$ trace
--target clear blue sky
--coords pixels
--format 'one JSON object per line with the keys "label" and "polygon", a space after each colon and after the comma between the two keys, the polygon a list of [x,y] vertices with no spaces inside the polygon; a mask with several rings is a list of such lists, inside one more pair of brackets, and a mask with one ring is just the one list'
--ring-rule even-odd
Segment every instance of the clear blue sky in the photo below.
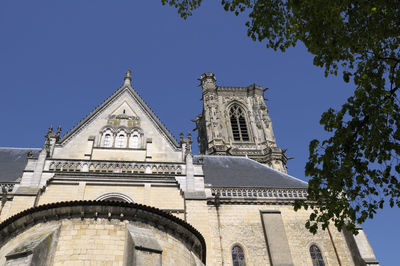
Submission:
{"label": "clear blue sky", "polygon": [[[0,146],[17,147],[43,147],[44,137],[49,125],[62,125],[64,133],[75,125],[122,84],[124,72],[130,67],[133,71],[133,86],[177,138],[181,131],[186,133],[195,127],[190,120],[201,113],[201,90],[196,79],[204,72],[212,72],[216,74],[218,84],[229,86],[246,86],[254,83],[270,88],[266,94],[277,141],[282,148],[288,148],[288,155],[296,158],[288,162],[289,174],[307,180],[304,176],[304,167],[308,154],[308,144],[312,139],[326,136],[319,124],[320,115],[330,107],[339,107],[352,92],[352,86],[344,83],[340,77],[324,77],[322,70],[312,65],[312,58],[302,45],[283,53],[266,49],[264,43],[253,42],[246,34],[245,17],[226,13],[216,1],[208,1],[186,21],[180,18],[174,9],[162,6],[160,1],[139,1],[129,0],[107,1],[57,0],[39,1],[2,0],[0,5],[0,112],[2,123],[0,134]],[[381,265],[397,265],[397,240],[400,236],[400,230],[397,224],[400,219],[399,209],[384,209],[372,220],[363,225]]]}

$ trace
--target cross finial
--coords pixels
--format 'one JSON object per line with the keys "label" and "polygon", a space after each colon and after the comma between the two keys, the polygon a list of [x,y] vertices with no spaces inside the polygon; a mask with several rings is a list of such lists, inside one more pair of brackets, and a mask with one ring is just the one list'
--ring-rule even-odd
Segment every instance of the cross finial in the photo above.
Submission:
{"label": "cross finial", "polygon": [[132,74],[130,73],[132,73],[130,69],[129,68],[126,72],[124,79],[124,85],[130,85],[130,83],[132,79]]}

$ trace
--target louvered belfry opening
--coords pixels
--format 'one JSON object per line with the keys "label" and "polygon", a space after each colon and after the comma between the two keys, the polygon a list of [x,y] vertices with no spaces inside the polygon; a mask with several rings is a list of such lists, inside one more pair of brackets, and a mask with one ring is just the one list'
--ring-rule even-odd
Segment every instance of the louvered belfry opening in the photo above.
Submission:
{"label": "louvered belfry opening", "polygon": [[232,134],[235,141],[249,141],[249,136],[247,127],[246,123],[245,114],[241,107],[235,104],[230,108],[229,112],[232,131]]}

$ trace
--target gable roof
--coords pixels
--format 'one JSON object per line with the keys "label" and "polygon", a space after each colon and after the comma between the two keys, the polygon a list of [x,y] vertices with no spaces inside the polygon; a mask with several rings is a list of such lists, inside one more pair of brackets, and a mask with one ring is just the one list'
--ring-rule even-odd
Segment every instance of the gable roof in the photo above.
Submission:
{"label": "gable roof", "polygon": [[154,123],[157,128],[166,138],[172,145],[177,150],[180,146],[177,141],[166,127],[141,97],[134,89],[130,84],[125,84],[118,89],[109,97],[105,101],[99,105],[92,111],[83,119],[63,136],[58,143],[62,145],[69,141],[71,138],[79,132],[97,116],[97,114],[109,106],[115,100],[126,91],[130,94],[137,103],[144,111]]}
{"label": "gable roof", "polygon": [[215,187],[252,187],[275,188],[307,188],[307,182],[298,179],[273,169],[267,166],[246,157],[230,156],[224,156],[198,155],[193,157],[198,163],[200,159],[204,160],[202,164],[205,183]]}
{"label": "gable roof", "polygon": [[27,152],[32,151],[34,157],[37,157],[41,149],[37,148],[18,148],[0,147],[0,182],[12,182],[17,181],[17,179],[22,177],[23,171],[27,163]]}

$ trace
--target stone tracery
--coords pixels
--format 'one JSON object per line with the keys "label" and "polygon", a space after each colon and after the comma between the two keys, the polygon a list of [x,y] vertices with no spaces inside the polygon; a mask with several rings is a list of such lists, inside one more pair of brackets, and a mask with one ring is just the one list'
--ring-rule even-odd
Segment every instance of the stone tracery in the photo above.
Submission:
{"label": "stone tracery", "polygon": [[144,148],[144,135],[143,131],[140,126],[140,118],[137,116],[130,116],[126,114],[124,109],[122,114],[118,115],[110,115],[106,125],[99,133],[99,139],[98,146],[106,148],[119,148],[140,149]]}

